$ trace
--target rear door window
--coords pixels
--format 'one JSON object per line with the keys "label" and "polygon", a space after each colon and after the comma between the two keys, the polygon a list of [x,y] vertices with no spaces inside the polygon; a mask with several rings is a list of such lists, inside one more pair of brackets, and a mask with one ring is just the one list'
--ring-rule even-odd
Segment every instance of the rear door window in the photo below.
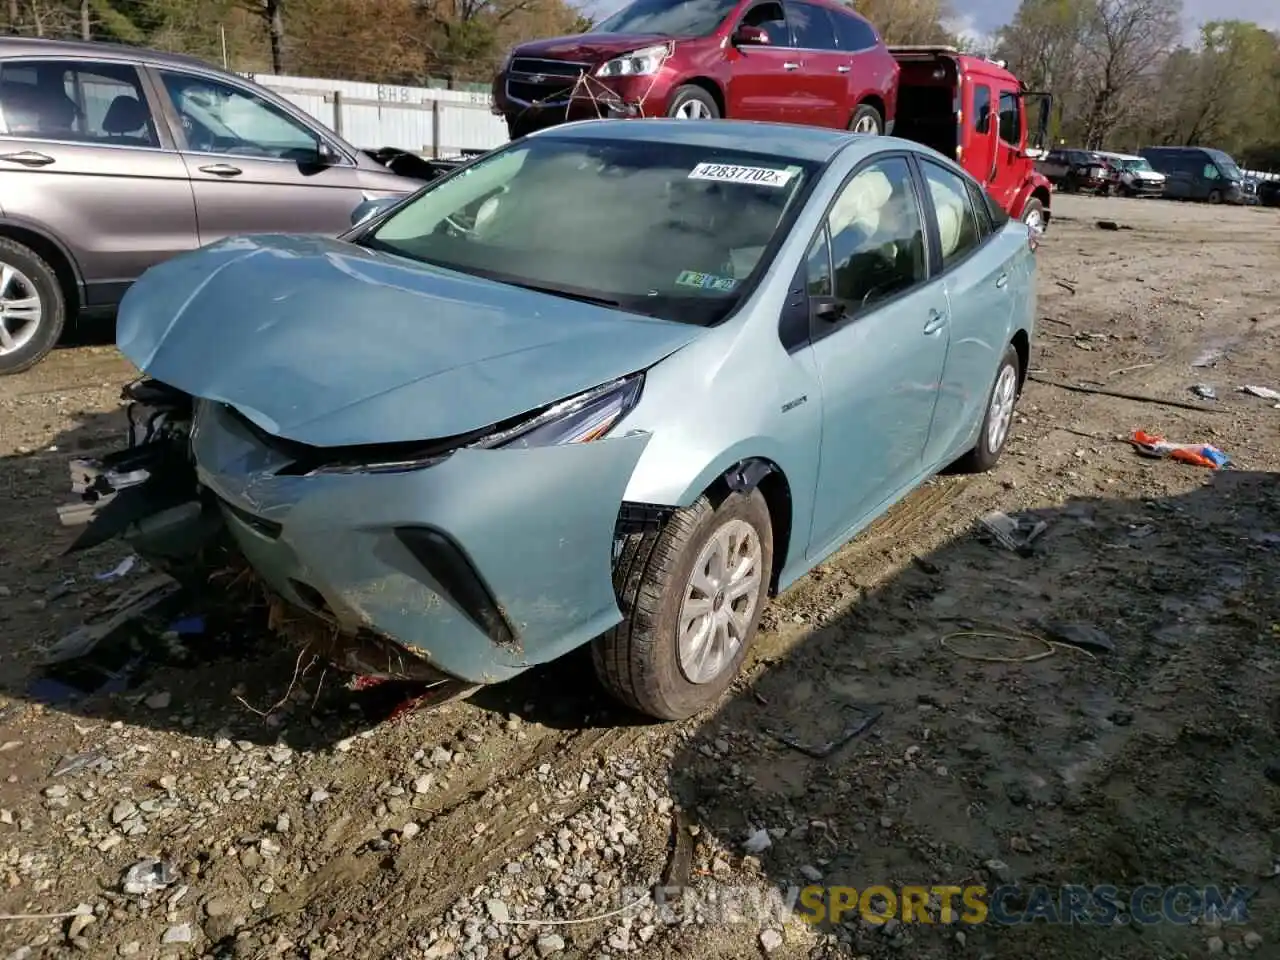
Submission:
{"label": "rear door window", "polygon": [[851,13],[834,13],[835,24],[838,47],[842,50],[853,52],[868,50],[878,46],[879,40],[874,30],[868,22]]}
{"label": "rear door window", "polygon": [[816,50],[836,50],[835,29],[826,9],[812,4],[797,2],[787,3],[787,12],[794,38],[794,45],[798,48]]}
{"label": "rear door window", "polygon": [[160,145],[151,112],[136,69],[128,64],[49,60],[8,63],[0,67],[0,114],[3,120],[3,130],[8,136],[117,146],[156,147]]}
{"label": "rear door window", "polygon": [[1021,99],[1013,92],[1001,92],[999,100],[999,135],[1001,140],[1010,145],[1017,146],[1021,141]]}
{"label": "rear door window", "polygon": [[938,227],[944,270],[962,260],[981,244],[983,236],[980,232],[970,196],[963,178],[931,161],[923,161],[922,166],[933,201]]}
{"label": "rear door window", "polygon": [[991,90],[989,86],[980,84],[974,86],[974,115],[973,119],[974,129],[976,133],[985,135],[989,133],[991,126]]}

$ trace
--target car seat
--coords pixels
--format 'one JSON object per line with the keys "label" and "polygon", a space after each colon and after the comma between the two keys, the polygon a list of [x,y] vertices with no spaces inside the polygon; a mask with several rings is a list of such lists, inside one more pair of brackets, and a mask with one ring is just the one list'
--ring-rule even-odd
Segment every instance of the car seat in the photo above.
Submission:
{"label": "car seat", "polygon": [[109,106],[102,123],[103,130],[111,141],[121,140],[130,145],[152,145],[156,141],[152,132],[149,112],[137,97],[131,95],[123,94],[114,98]]}

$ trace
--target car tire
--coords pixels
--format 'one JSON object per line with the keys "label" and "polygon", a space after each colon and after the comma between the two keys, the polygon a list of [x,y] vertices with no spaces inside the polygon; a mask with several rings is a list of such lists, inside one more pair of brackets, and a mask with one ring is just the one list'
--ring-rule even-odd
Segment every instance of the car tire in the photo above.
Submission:
{"label": "car tire", "polygon": [[[990,392],[976,445],[962,458],[958,465],[963,472],[974,473],[987,472],[995,467],[1006,445],[1011,430],[1014,408],[1020,391],[1021,363],[1017,349],[1011,344],[1006,347]],[[993,425],[998,416],[1004,420],[998,431],[993,430]],[[998,406],[997,397],[1003,401]]]}
{"label": "car tire", "polygon": [[703,88],[695,84],[687,84],[677,88],[670,100],[666,114],[668,118],[697,120],[719,119],[721,115],[719,108],[711,94]]}
{"label": "car tire", "polygon": [[1208,203],[1213,204],[1220,204],[1222,201],[1222,195],[1221,191],[1217,189],[1214,189],[1209,192],[1207,199]]}
{"label": "car tire", "polygon": [[[14,374],[30,368],[42,360],[59,342],[66,320],[66,303],[58,278],[52,267],[30,247],[6,238],[0,238],[0,267],[12,271],[11,278],[0,292],[0,323],[4,323],[7,337],[12,347],[0,342],[0,375]],[[36,299],[39,312],[35,319],[19,329],[14,322],[21,319],[21,314],[10,316],[6,308],[14,300],[27,300]]]}
{"label": "car tire", "polygon": [[875,108],[867,104],[860,104],[855,110],[848,127],[851,132],[875,136],[884,135],[884,121],[879,111]]}
{"label": "car tire", "polygon": [[[715,703],[738,675],[756,635],[760,615],[767,600],[773,559],[772,525],[764,496],[755,489],[744,492],[731,492],[716,505],[705,494],[690,507],[676,512],[661,530],[628,536],[614,570],[614,583],[624,620],[591,644],[595,670],[605,688],[626,705],[659,720],[685,719]],[[693,597],[695,567],[713,557],[716,541],[750,552],[754,574],[736,582],[747,591],[729,605],[740,601],[743,627],[736,648],[708,675],[698,676],[687,661],[682,661],[679,630],[686,599],[707,599],[713,611],[725,609],[723,587],[710,598]]]}
{"label": "car tire", "polygon": [[1043,205],[1039,199],[1033,197],[1026,200],[1020,219],[1030,227],[1036,227],[1039,236],[1043,236],[1047,229],[1048,225]]}

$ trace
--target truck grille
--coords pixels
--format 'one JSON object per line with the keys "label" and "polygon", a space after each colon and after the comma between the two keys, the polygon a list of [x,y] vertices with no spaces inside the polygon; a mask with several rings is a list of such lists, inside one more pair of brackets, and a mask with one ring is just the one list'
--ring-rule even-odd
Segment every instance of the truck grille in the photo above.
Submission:
{"label": "truck grille", "polygon": [[588,68],[587,64],[533,58],[515,57],[509,69],[506,84],[507,95],[512,100],[524,103],[562,103],[568,100],[576,83]]}

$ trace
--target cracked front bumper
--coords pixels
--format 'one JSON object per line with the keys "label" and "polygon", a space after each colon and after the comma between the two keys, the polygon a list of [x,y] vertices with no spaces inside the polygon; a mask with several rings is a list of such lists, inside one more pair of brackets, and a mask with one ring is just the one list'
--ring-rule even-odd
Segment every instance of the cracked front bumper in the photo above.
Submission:
{"label": "cracked front bumper", "polygon": [[471,683],[494,683],[556,658],[614,626],[621,619],[612,582],[612,547],[624,490],[649,437],[638,433],[584,444],[510,450],[460,449],[433,466],[401,473],[292,476],[276,474],[290,459],[259,438],[224,406],[201,402],[191,440],[199,481],[219,499],[226,523],[244,556],[265,582],[290,602],[330,619],[344,634],[372,631],[401,645],[443,673]]}

